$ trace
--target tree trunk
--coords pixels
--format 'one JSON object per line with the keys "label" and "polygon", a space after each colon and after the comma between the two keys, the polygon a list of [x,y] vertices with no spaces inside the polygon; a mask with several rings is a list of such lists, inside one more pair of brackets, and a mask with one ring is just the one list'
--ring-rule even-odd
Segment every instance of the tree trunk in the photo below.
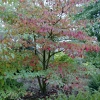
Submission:
{"label": "tree trunk", "polygon": [[41,77],[37,76],[38,81],[40,89],[40,91],[41,91],[43,95],[45,95],[47,91],[46,86],[47,86],[46,82],[46,78],[42,78],[41,80]]}

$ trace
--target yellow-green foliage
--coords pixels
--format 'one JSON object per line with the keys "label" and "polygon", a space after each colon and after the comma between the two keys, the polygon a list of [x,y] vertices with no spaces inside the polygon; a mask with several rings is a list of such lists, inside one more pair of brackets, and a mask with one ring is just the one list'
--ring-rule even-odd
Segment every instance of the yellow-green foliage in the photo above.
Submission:
{"label": "yellow-green foliage", "polygon": [[55,61],[59,61],[63,62],[72,63],[74,62],[74,60],[66,54],[65,54],[62,52],[56,54],[55,55],[54,57]]}

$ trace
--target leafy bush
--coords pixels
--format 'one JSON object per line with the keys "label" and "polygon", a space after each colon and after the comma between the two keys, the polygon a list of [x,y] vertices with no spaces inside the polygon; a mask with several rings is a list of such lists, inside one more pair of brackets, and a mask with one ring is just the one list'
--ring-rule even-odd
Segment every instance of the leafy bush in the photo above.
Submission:
{"label": "leafy bush", "polygon": [[[48,96],[46,100],[100,100],[100,92],[95,92],[95,93],[91,95],[91,93],[87,92],[82,92],[84,93],[80,92],[77,96],[74,95],[66,96],[66,94],[64,94],[60,93],[57,98],[55,95],[50,97],[49,99]],[[44,100],[43,98],[42,100]],[[41,100],[41,99],[40,98],[40,100]]]}
{"label": "leafy bush", "polygon": [[0,84],[2,84],[0,87],[0,100],[4,100],[13,99],[17,99],[21,96],[25,94],[25,89],[23,88],[23,84],[18,82],[16,82],[18,81],[13,79],[7,78],[9,79],[2,80],[4,79],[0,80]]}
{"label": "leafy bush", "polygon": [[59,61],[64,62],[73,63],[75,61],[73,59],[66,54],[65,54],[62,52],[55,54],[54,59],[56,60],[54,61]]}
{"label": "leafy bush", "polygon": [[70,57],[66,54],[62,52],[55,54],[54,57],[54,63],[57,63],[55,64],[61,67],[63,67],[64,70],[68,70],[65,72],[69,71],[73,71],[71,70],[75,69],[75,64],[76,64],[74,59]]}
{"label": "leafy bush", "polygon": [[100,68],[100,53],[98,52],[99,53],[93,52],[87,52],[86,55],[85,60],[86,62],[90,62],[92,64],[97,68]]}
{"label": "leafy bush", "polygon": [[91,89],[93,93],[94,90],[98,91],[100,86],[100,74],[93,74],[95,75],[91,75],[91,79],[90,80],[89,85],[90,91]]}
{"label": "leafy bush", "polygon": [[[0,48],[1,52],[0,53],[2,53],[0,57],[0,100],[4,100],[8,99],[9,100],[14,98],[14,99],[18,98],[22,96],[26,93],[26,90],[24,86],[23,88],[23,83],[18,82],[17,80],[18,78],[22,78],[24,76],[22,72],[22,75],[20,72],[23,68],[23,70],[27,70],[26,68],[26,64],[24,62],[25,57],[30,55],[28,52],[28,54],[24,52],[24,51],[20,53],[21,52],[16,52],[10,49],[4,44],[0,44]],[[25,71],[24,75],[26,73]]]}

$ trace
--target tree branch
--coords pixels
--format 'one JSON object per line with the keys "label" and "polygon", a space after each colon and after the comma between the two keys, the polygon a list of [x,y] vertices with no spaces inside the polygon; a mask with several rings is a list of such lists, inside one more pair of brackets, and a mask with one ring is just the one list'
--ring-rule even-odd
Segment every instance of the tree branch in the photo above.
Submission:
{"label": "tree branch", "polygon": [[49,62],[50,58],[50,55],[51,51],[49,51],[48,56],[46,68],[47,70]]}
{"label": "tree branch", "polygon": [[52,53],[50,56],[51,57],[56,54],[65,50],[60,50],[60,51]]}
{"label": "tree branch", "polygon": [[61,15],[60,18],[52,25],[56,25],[62,18],[62,14],[64,13],[64,7],[66,6],[63,6],[61,11]]}

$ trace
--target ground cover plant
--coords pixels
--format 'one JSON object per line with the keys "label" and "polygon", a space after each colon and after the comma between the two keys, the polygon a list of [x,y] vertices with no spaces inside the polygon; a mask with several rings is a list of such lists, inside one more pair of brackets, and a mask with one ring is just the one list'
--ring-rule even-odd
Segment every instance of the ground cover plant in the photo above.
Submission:
{"label": "ground cover plant", "polygon": [[[96,38],[88,36],[86,33],[76,28],[81,24],[77,23],[76,23],[72,20],[71,15],[78,13],[79,9],[81,9],[76,6],[76,4],[80,3],[84,3],[88,4],[87,0],[83,2],[84,1],[72,0],[67,1],[65,0],[45,0],[47,1],[41,0],[2,0],[0,3],[1,12],[0,13],[0,17],[4,26],[5,38],[2,38],[0,42],[0,55],[1,53],[0,62],[0,70],[1,78],[0,76],[1,83],[0,81],[1,87],[1,99],[5,100],[6,99],[23,98],[29,99],[31,98],[26,98],[26,96],[37,96],[37,99],[41,99],[51,95],[51,94],[55,94],[57,97],[58,90],[63,92],[63,88],[67,89],[66,95],[72,94],[72,86],[74,87],[79,84],[75,83],[67,86],[66,87],[68,75],[71,76],[71,74],[76,75],[78,71],[77,68],[86,71],[86,68],[80,68],[80,66],[77,67],[76,64],[73,59],[76,57],[84,58],[84,53],[87,51],[91,51],[98,52],[100,51],[100,47],[99,46]],[[31,79],[32,80],[34,79],[33,83],[38,83],[38,86],[35,90],[35,86],[31,93],[26,91],[27,90],[24,85],[22,81],[20,82],[19,83],[18,79]],[[63,52],[62,56],[56,59],[57,54]],[[79,80],[79,77],[75,76],[76,83]],[[55,89],[57,89],[52,91],[53,87]],[[94,41],[97,43],[93,44],[93,42]],[[13,92],[16,91],[17,93]]]}

